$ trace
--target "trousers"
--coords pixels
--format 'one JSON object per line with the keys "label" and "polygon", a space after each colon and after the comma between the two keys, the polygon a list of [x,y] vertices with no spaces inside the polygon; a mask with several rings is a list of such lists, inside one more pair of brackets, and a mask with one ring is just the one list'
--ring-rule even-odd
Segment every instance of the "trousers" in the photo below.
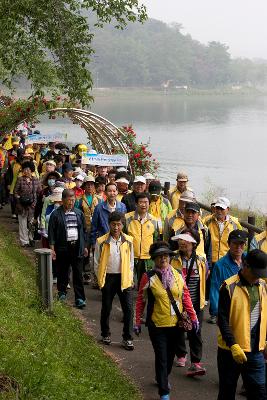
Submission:
{"label": "trousers", "polygon": [[106,274],[105,284],[101,291],[102,291],[102,303],[100,325],[101,323],[101,333],[102,337],[110,336],[109,318],[112,309],[112,305],[115,295],[117,294],[119,298],[123,313],[123,333],[122,335],[124,340],[132,340],[133,324],[133,290],[131,287],[123,290],[121,290],[121,274]]}
{"label": "trousers", "polygon": [[22,245],[24,245],[29,244],[30,240],[33,240],[33,236],[31,231],[29,230],[28,226],[32,219],[32,215],[29,215],[29,213],[26,209],[25,212],[23,214],[19,214],[18,216],[19,228],[19,238]]}
{"label": "trousers", "polygon": [[246,353],[247,358],[247,362],[243,364],[237,364],[232,357],[231,351],[218,348],[217,359],[219,378],[219,389],[218,400],[235,400],[235,396],[238,379],[241,374],[246,392],[247,400],[266,400],[265,373],[265,362],[263,352],[250,353]]}

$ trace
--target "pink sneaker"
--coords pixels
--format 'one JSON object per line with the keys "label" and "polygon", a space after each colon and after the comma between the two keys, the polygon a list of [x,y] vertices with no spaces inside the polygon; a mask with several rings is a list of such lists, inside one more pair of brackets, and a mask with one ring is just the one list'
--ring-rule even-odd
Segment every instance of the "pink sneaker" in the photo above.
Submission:
{"label": "pink sneaker", "polygon": [[177,357],[176,364],[177,367],[185,367],[187,359],[187,356],[183,357]]}
{"label": "pink sneaker", "polygon": [[190,367],[188,368],[187,372],[187,376],[193,377],[194,376],[202,376],[206,374],[206,369],[199,363],[192,363]]}

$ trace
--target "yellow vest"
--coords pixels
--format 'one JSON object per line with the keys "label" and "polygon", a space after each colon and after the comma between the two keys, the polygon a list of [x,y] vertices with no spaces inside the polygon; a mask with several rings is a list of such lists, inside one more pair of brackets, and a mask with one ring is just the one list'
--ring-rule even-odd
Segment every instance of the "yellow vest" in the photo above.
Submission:
{"label": "yellow vest", "polygon": [[179,206],[179,201],[182,193],[176,187],[170,190],[169,198],[171,205],[173,209],[177,209]]}
{"label": "yellow vest", "polygon": [[91,223],[92,217],[95,207],[99,204],[100,200],[98,199],[96,195],[93,195],[92,200],[92,205],[90,206],[87,200],[86,195],[83,195],[82,200],[82,209],[84,214],[86,225],[86,227],[88,231],[89,232],[91,228]]}
{"label": "yellow vest", "polygon": [[[205,258],[202,257],[198,255],[197,254],[196,261],[199,272],[200,280],[200,309],[203,309],[205,305],[205,301],[206,283],[206,262]],[[182,271],[182,260],[181,255],[177,253],[178,254],[171,259],[171,264],[174,269]]]}
{"label": "yellow vest", "polygon": [[229,249],[228,242],[228,237],[230,233],[234,230],[238,229],[243,230],[237,218],[229,216],[229,220],[224,222],[224,229],[221,236],[220,234],[219,225],[214,215],[208,220],[205,222],[210,232],[212,245],[212,263],[216,262],[227,253]]}
{"label": "yellow vest", "polygon": [[138,215],[135,211],[125,214],[126,223],[125,225],[127,234],[133,237],[134,255],[135,258],[144,259],[150,259],[149,251],[150,247],[154,240],[154,236],[158,236],[161,224],[161,221],[156,219],[151,215],[147,213],[147,220],[142,224],[138,219]]}
{"label": "yellow vest", "polygon": [[[151,318],[154,323],[158,327],[174,327],[177,323],[178,319],[175,313],[172,313],[175,315],[171,315],[171,305],[168,295],[159,278],[155,273],[150,279],[148,286],[152,293],[154,298],[154,305],[152,314]],[[183,293],[184,281],[181,274],[172,268],[172,270],[174,277],[174,284],[171,289],[171,291],[175,300],[178,300],[178,307],[180,312],[184,311],[182,303]]]}
{"label": "yellow vest", "polygon": [[[250,339],[251,341],[250,322],[250,303],[249,294],[245,286],[242,286],[240,280],[239,275],[235,275],[225,281],[227,290],[229,291],[231,302],[229,320],[229,325],[236,342],[245,352],[250,352],[251,348]],[[267,289],[265,281],[261,279],[259,281],[259,298],[261,305],[260,324],[260,328],[259,351],[264,351],[267,331]],[[218,339],[218,347],[229,350],[229,348],[224,341],[219,330]]]}
{"label": "yellow vest", "polygon": [[[128,288],[132,286],[133,282],[133,273],[131,269],[131,254],[133,239],[129,235],[122,234],[122,243],[120,247],[121,263],[121,289],[123,290]],[[100,247],[99,262],[97,277],[100,290],[105,284],[105,280],[106,276],[107,266],[110,254],[110,232],[97,239],[97,241]]]}
{"label": "yellow vest", "polygon": [[255,235],[255,239],[257,243],[259,249],[267,253],[267,231],[265,231],[259,234]]}

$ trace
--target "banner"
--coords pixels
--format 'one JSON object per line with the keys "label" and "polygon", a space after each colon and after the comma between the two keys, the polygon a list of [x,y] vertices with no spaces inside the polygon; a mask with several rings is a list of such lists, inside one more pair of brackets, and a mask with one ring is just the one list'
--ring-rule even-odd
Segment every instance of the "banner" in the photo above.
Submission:
{"label": "banner", "polygon": [[29,144],[37,143],[42,144],[46,144],[50,142],[59,142],[61,143],[66,141],[67,139],[67,133],[57,133],[53,134],[46,134],[44,135],[40,134],[30,135],[26,138],[25,143],[26,145]]}
{"label": "banner", "polygon": [[112,167],[122,166],[127,167],[128,165],[128,156],[125,154],[116,154],[112,155],[102,154],[96,154],[84,153],[81,161],[83,165],[84,164],[92,165],[107,166],[114,166]]}

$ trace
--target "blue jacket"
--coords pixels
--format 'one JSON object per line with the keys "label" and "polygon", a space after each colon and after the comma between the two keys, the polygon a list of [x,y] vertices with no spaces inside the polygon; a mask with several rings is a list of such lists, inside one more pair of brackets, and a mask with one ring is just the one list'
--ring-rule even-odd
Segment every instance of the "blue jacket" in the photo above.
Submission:
{"label": "blue jacket", "polygon": [[[228,250],[226,255],[221,258],[215,263],[213,268],[211,277],[210,296],[210,314],[215,317],[218,313],[219,291],[221,286],[224,281],[232,276],[237,274],[239,272],[240,268],[236,262],[232,258]],[[243,253],[242,259],[244,255]]]}
{"label": "blue jacket", "polygon": [[[108,208],[107,201],[106,201],[99,204],[95,207],[94,212],[92,217],[92,221],[90,239],[90,244],[94,246],[97,238],[102,236],[108,232],[109,230],[109,223],[108,221],[110,213],[110,209]],[[125,204],[122,203],[118,201],[116,201],[116,211],[118,211],[124,214],[127,212]]]}

